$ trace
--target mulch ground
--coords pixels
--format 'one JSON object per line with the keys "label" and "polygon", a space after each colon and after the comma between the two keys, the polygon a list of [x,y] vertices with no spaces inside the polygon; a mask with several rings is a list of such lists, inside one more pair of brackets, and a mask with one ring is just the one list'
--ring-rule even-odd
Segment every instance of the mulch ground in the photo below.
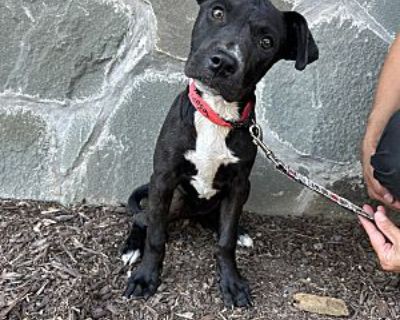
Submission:
{"label": "mulch ground", "polygon": [[255,242],[254,249],[239,249],[237,256],[240,269],[251,285],[255,305],[249,309],[225,309],[217,290],[213,253],[215,240],[213,235],[199,226],[185,221],[171,226],[161,285],[156,295],[147,301],[127,301],[121,297],[129,269],[123,265],[119,257],[119,250],[127,233],[130,220],[123,207],[90,207],[83,205],[67,208],[47,203],[7,201],[0,201],[0,319],[136,319],[192,319],[196,320],[231,319],[333,319],[329,317],[298,311],[293,304],[293,293],[302,292],[344,299],[351,312],[349,319],[400,319],[400,289],[398,276],[381,272],[367,240],[356,220],[323,220],[315,218],[286,218],[261,216],[245,213],[242,224],[246,226]]}

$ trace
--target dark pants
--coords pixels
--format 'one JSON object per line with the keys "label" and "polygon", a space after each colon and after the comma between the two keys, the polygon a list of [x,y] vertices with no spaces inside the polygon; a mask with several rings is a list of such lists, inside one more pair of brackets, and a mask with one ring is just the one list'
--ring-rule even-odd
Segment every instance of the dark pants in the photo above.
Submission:
{"label": "dark pants", "polygon": [[371,163],[374,169],[374,177],[398,200],[400,200],[400,111],[393,116],[384,131],[377,148],[376,153],[371,159]]}

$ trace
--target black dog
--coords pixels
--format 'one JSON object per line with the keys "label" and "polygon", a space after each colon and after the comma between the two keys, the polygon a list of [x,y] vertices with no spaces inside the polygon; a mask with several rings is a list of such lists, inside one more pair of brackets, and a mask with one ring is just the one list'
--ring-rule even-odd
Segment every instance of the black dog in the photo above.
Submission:
{"label": "black dog", "polygon": [[[239,218],[250,191],[249,175],[255,160],[257,150],[248,132],[249,122],[255,119],[254,109],[256,85],[276,61],[283,59],[296,61],[295,68],[301,71],[310,63],[318,59],[318,49],[303,16],[295,12],[281,12],[267,0],[198,0],[200,10],[192,34],[191,51],[185,67],[185,75],[194,80],[190,86],[176,98],[168,114],[158,139],[154,156],[154,170],[149,184],[134,191],[129,200],[129,208],[137,215],[130,235],[123,251],[126,262],[133,262],[143,253],[142,261],[136,272],[130,277],[125,295],[146,298],[155,293],[159,284],[167,237],[166,227],[169,221],[182,217],[196,218],[216,229],[218,234],[216,253],[220,289],[225,305],[246,306],[251,304],[248,285],[238,272],[235,257]],[[149,210],[143,210],[139,200],[148,196]]]}

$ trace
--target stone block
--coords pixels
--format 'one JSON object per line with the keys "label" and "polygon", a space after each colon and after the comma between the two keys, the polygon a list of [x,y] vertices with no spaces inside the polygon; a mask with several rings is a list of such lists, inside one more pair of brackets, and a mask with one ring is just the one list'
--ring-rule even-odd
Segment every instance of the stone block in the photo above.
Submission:
{"label": "stone block", "polygon": [[186,59],[189,53],[190,46],[191,30],[198,12],[198,5],[195,0],[190,1],[184,0],[150,0],[152,4],[157,20],[157,46],[159,50],[179,59]]}
{"label": "stone block", "polygon": [[62,0],[46,1],[22,1],[17,3],[8,0],[0,4],[0,40],[2,44],[0,55],[0,91],[9,90],[43,98],[60,100],[89,97],[97,94],[101,91],[107,70],[113,60],[117,55],[118,50],[128,30],[129,18],[129,11],[124,9],[123,5],[115,6],[111,2],[87,0],[81,1],[76,0],[67,2]]}
{"label": "stone block", "polygon": [[359,6],[359,10],[363,11],[364,9],[371,17],[371,19],[382,25],[383,28],[387,30],[393,38],[395,34],[400,32],[399,12],[400,10],[400,2],[396,1],[391,1],[371,0],[353,0],[355,4]]}
{"label": "stone block", "polygon": [[[162,124],[176,96],[185,86],[185,80],[177,67],[166,63],[163,70],[151,68],[147,69],[141,74],[132,77],[131,86],[119,93],[119,99],[112,102],[113,108],[108,117],[97,129],[94,125],[89,138],[81,150],[82,154],[74,159],[75,164],[64,186],[66,190],[63,202],[73,202],[85,199],[91,203],[125,203],[130,193],[138,186],[149,181],[152,170],[152,161],[156,140]],[[75,118],[74,128],[78,127],[81,121],[86,121],[87,117]],[[158,65],[153,61],[152,66]]]}
{"label": "stone block", "polygon": [[53,139],[49,120],[23,106],[16,103],[11,103],[7,105],[9,111],[0,113],[0,195],[4,198],[13,198],[32,199],[53,200],[55,196],[52,180],[54,179],[53,170],[55,165],[53,156],[52,143]]}

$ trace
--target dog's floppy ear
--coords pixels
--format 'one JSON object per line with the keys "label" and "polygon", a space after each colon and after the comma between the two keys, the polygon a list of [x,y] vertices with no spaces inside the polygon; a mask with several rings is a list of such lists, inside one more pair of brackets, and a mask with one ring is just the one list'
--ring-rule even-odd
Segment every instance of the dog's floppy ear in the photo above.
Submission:
{"label": "dog's floppy ear", "polygon": [[286,43],[283,54],[283,58],[287,60],[292,60],[296,61],[295,68],[298,70],[304,70],[307,65],[315,61],[319,58],[319,51],[310,31],[306,19],[300,14],[293,11],[284,12],[284,18],[286,22],[287,30],[287,36]]}

